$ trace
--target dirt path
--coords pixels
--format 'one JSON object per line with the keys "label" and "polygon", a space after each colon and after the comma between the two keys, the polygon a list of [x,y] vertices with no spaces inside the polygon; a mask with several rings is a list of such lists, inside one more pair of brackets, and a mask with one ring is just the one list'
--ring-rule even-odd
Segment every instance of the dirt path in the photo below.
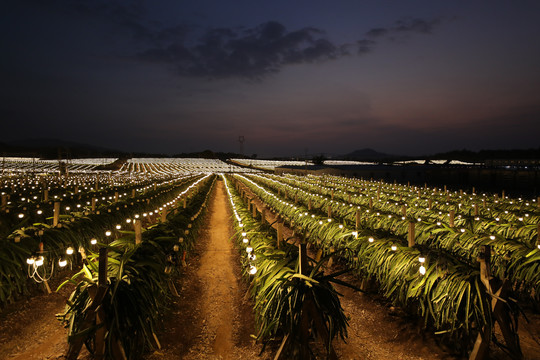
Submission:
{"label": "dirt path", "polygon": [[[0,359],[23,360],[58,359],[64,354],[67,348],[67,331],[55,317],[55,314],[63,311],[65,306],[65,300],[69,293],[66,289],[58,293],[53,292],[49,295],[42,293],[17,302],[4,309],[0,316]],[[56,289],[58,279],[50,287]]]}
{"label": "dirt path", "polygon": [[187,359],[250,359],[258,357],[259,347],[250,336],[255,332],[251,305],[246,297],[247,285],[240,277],[241,272],[238,254],[230,241],[232,234],[231,214],[224,185],[220,179],[216,184],[203,227],[200,231],[195,251],[189,259],[181,282],[177,284],[180,296],[174,303],[172,313],[164,325],[164,332],[160,338],[164,349],[149,356],[150,360]]}

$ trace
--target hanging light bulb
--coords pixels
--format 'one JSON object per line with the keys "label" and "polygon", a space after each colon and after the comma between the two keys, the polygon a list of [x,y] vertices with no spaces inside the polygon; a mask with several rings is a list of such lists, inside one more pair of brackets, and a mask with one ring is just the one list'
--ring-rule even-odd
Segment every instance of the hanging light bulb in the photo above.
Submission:
{"label": "hanging light bulb", "polygon": [[68,255],[72,255],[74,253],[74,249],[72,247],[68,247],[66,250],[66,254]]}
{"label": "hanging light bulb", "polygon": [[392,251],[396,251],[397,250],[397,246],[396,245],[392,245],[391,248]]}
{"label": "hanging light bulb", "polygon": [[257,270],[257,268],[253,265],[251,265],[249,271],[250,274],[252,275],[256,274]]}
{"label": "hanging light bulb", "polygon": [[420,263],[425,263],[425,257],[421,256],[418,258],[418,259]]}
{"label": "hanging light bulb", "polygon": [[94,238],[90,240],[91,245],[96,245],[97,243],[97,239]]}
{"label": "hanging light bulb", "polygon": [[374,242],[374,238],[373,237],[369,237],[368,240],[368,242],[373,243]]}
{"label": "hanging light bulb", "polygon": [[246,251],[248,254],[252,252],[253,250],[254,249],[250,246],[248,246],[247,248],[246,246]]}
{"label": "hanging light bulb", "polygon": [[422,264],[419,269],[419,271],[421,275],[425,275],[426,271],[426,269]]}
{"label": "hanging light bulb", "polygon": [[44,258],[45,257],[41,256],[39,258],[35,260],[34,265],[37,267],[42,266],[44,263]]}
{"label": "hanging light bulb", "polygon": [[67,264],[67,260],[63,258],[59,259],[58,263],[60,267],[65,267]]}
{"label": "hanging light bulb", "polygon": [[120,230],[121,229],[121,225],[117,224],[116,227],[117,230]]}
{"label": "hanging light bulb", "polygon": [[34,257],[30,257],[29,259],[28,257],[26,261],[28,265],[31,265],[35,263],[35,259]]}
{"label": "hanging light bulb", "polygon": [[243,238],[243,243],[246,244],[249,242],[249,239],[245,238]]}

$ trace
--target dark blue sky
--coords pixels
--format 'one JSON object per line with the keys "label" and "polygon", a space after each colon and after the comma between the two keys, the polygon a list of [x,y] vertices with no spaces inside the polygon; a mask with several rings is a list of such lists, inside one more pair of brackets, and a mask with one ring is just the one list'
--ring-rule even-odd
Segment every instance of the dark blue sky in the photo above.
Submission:
{"label": "dark blue sky", "polygon": [[245,136],[245,153],[266,156],[327,152],[337,154],[368,147],[387,153],[418,155],[459,149],[538,148],[540,144],[540,1],[252,1],[217,1],[13,0],[4,2],[1,18],[2,130],[0,141],[45,137],[81,142],[129,151],[177,153],[205,150],[239,151],[238,135]]}

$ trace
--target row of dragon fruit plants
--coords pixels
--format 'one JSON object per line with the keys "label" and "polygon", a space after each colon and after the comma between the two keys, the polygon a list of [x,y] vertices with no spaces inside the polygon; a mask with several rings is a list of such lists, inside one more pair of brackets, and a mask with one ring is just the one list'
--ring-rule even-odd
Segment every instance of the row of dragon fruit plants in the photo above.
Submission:
{"label": "row of dragon fruit plants", "polygon": [[538,235],[540,212],[537,200],[513,199],[504,196],[447,191],[438,188],[416,187],[336,177],[306,177],[263,175],[237,176],[240,180],[299,232],[303,233],[307,241],[325,251],[341,257],[362,277],[376,280],[382,293],[393,302],[423,317],[426,325],[440,335],[452,341],[465,352],[470,349],[477,333],[483,328],[492,326],[494,321],[491,313],[490,298],[485,295],[477,259],[488,244],[494,249],[491,264],[493,275],[501,279],[509,279],[521,301],[538,302],[540,291],[540,245]]}

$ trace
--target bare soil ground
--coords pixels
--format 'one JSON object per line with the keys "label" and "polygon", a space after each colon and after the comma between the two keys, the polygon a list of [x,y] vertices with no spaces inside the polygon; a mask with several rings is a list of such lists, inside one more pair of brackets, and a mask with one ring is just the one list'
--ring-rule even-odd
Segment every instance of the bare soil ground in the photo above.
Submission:
{"label": "bare soil ground", "polygon": [[33,296],[26,298],[8,306],[0,312],[0,359],[20,360],[57,359],[61,357],[67,349],[67,331],[55,317],[55,314],[60,313],[64,310],[66,300],[69,295],[69,290],[63,289],[58,293],[54,292],[61,279],[55,279],[50,284],[53,294],[47,295],[43,288],[36,285],[32,290]]}

